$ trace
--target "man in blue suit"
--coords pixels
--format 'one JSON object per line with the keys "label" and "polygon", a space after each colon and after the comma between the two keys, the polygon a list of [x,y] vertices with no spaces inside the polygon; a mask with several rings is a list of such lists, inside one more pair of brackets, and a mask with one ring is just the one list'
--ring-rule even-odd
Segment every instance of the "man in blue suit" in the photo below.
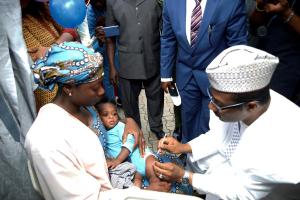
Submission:
{"label": "man in blue suit", "polygon": [[[208,79],[205,70],[208,64],[223,50],[234,45],[247,43],[247,31],[246,22],[247,18],[244,0],[164,0],[163,13],[163,29],[161,39],[161,75],[162,87],[166,93],[171,86],[173,66],[176,66],[176,81],[182,101],[182,109],[181,113],[182,119],[182,142],[185,143],[200,135],[208,131],[209,113],[208,107],[209,99],[206,92],[209,85]],[[200,25],[196,32],[197,37],[193,42],[191,46],[191,32],[195,32],[191,28],[193,9],[196,8],[197,1],[200,1],[201,11],[201,18]]]}

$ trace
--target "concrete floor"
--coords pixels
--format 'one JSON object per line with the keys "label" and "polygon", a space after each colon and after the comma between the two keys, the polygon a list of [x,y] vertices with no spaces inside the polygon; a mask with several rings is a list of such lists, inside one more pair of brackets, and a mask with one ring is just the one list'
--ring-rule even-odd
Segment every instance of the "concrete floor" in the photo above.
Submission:
{"label": "concrete floor", "polygon": [[[155,135],[150,130],[148,122],[147,111],[147,103],[146,99],[145,92],[143,89],[139,97],[139,102],[140,114],[142,126],[142,130],[147,143],[148,147],[155,151],[157,150],[157,143],[158,141]],[[163,129],[166,133],[170,135],[173,131],[175,126],[174,112],[173,108],[173,104],[169,94],[165,94],[164,97],[164,108],[162,122],[163,120]],[[124,115],[121,110],[119,113],[122,118]]]}

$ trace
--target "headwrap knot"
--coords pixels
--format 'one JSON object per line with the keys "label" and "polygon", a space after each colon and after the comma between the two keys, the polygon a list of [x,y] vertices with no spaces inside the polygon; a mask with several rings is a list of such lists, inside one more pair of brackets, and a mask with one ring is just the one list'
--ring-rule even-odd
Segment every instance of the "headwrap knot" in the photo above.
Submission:
{"label": "headwrap knot", "polygon": [[56,84],[59,86],[66,84],[75,84],[77,85],[94,81],[102,77],[103,75],[103,58],[100,53],[96,53],[92,50],[79,43],[75,42],[66,42],[59,45],[53,45],[48,51],[45,57],[38,60],[32,65],[32,69],[34,77],[35,82],[39,85],[40,88],[47,90],[53,90]]}

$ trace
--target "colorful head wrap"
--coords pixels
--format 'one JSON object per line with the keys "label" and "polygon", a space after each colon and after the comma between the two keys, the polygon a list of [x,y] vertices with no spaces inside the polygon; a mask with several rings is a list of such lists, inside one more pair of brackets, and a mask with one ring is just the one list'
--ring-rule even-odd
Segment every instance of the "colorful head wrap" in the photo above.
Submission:
{"label": "colorful head wrap", "polygon": [[61,86],[67,84],[75,84],[77,85],[94,81],[102,77],[103,75],[103,58],[101,54],[97,53],[81,44],[76,42],[65,42],[59,45],[53,45],[48,51],[45,57],[38,60],[32,65],[32,69],[34,77],[35,82],[43,89],[52,91],[55,85]]}

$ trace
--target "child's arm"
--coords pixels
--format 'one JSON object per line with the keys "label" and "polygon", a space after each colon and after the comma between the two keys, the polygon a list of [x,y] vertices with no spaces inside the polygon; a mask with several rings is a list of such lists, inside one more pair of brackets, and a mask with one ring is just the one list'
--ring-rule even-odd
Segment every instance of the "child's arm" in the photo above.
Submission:
{"label": "child's arm", "polygon": [[117,158],[107,161],[107,167],[111,169],[113,169],[118,165],[127,159],[130,153],[130,152],[126,147],[122,147],[121,151],[117,157]]}
{"label": "child's arm", "polygon": [[146,146],[145,144],[145,140],[143,134],[143,133],[137,124],[134,120],[135,119],[129,118],[125,118],[127,119],[123,120],[123,123],[125,123],[125,127],[122,139],[122,143],[125,143],[127,139],[128,136],[133,135],[135,139],[134,140],[134,149],[138,144],[138,147],[142,156],[144,156]]}

